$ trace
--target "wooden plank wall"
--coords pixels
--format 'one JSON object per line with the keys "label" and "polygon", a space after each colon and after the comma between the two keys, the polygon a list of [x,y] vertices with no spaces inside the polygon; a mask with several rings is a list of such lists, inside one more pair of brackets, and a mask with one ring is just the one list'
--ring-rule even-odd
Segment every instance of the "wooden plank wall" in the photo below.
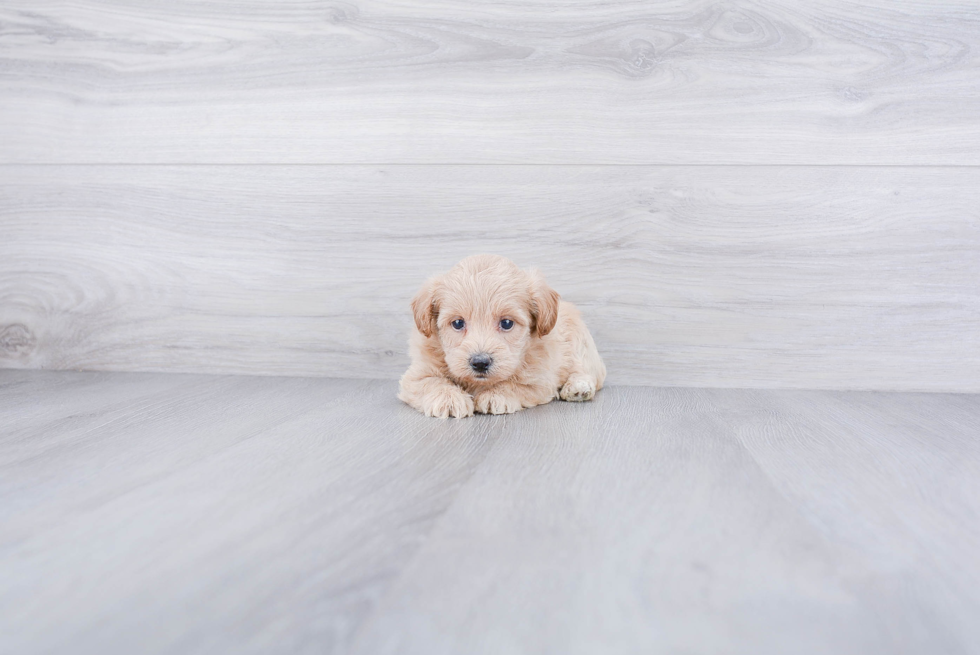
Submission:
{"label": "wooden plank wall", "polygon": [[406,365],[407,303],[420,281],[468,254],[493,251],[541,268],[564,297],[581,305],[610,369],[610,384],[980,391],[980,7],[974,2],[594,2],[277,2],[266,0],[148,3],[131,0],[7,0],[0,9],[0,367],[397,377]]}

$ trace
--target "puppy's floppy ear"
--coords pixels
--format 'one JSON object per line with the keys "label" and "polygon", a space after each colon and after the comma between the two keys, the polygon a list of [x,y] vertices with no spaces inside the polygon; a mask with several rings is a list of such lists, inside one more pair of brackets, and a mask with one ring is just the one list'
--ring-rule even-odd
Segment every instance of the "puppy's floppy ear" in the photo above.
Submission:
{"label": "puppy's floppy ear", "polygon": [[436,293],[439,282],[437,278],[428,279],[411,302],[415,323],[418,330],[424,337],[429,337],[436,332],[437,328],[436,324],[438,312]]}
{"label": "puppy's floppy ear", "polygon": [[560,298],[559,294],[546,283],[542,275],[536,269],[532,269],[528,272],[531,303],[530,311],[533,321],[532,328],[538,336],[544,336],[551,332],[557,322]]}

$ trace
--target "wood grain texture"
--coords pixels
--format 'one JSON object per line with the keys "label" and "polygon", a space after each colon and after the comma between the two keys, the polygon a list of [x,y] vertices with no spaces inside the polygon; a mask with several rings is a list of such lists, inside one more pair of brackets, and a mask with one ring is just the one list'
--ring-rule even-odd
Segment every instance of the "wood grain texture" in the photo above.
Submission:
{"label": "wood grain texture", "polygon": [[446,421],[425,418],[395,400],[395,382],[252,377],[24,371],[0,370],[0,651],[14,653],[261,653],[719,653],[936,654],[977,652],[980,608],[980,395],[629,388],[607,387],[590,404],[555,403],[514,415]]}
{"label": "wood grain texture", "polygon": [[856,653],[970,653],[980,646],[978,575],[980,496],[980,397],[839,393],[615,388],[581,409],[553,405],[519,415],[447,512],[357,636],[354,653]]}
{"label": "wood grain texture", "polygon": [[63,163],[610,163],[653,164],[980,164],[980,7],[974,2],[846,2],[672,0],[658,3],[617,2],[325,1],[222,0],[152,3],[129,0],[6,0],[0,10],[0,163]]}
{"label": "wood grain texture", "polygon": [[0,513],[0,651],[14,653],[91,653],[342,652],[352,633],[381,594],[497,437],[502,421],[444,423],[427,421],[395,400],[393,383],[286,378],[24,373],[6,371],[0,377]]}
{"label": "wood grain texture", "polygon": [[697,167],[186,167],[45,166],[7,169],[0,191],[0,367],[245,373],[395,378],[407,367],[408,302],[425,278],[476,252],[496,252],[542,269],[558,291],[583,309],[614,383],[678,386],[854,388],[980,392],[980,168]]}
{"label": "wood grain texture", "polygon": [[875,653],[974,653],[980,643],[977,551],[980,547],[980,445],[978,396],[950,396],[616,388],[579,412],[558,404],[522,416],[488,456],[358,636],[354,653]]}

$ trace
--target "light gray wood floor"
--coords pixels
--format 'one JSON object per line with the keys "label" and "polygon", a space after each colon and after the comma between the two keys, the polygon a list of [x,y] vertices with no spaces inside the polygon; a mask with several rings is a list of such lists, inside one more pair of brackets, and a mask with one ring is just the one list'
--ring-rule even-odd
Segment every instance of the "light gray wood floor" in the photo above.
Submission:
{"label": "light gray wood floor", "polygon": [[442,421],[424,418],[396,401],[393,381],[0,370],[0,653],[628,653],[980,653],[980,397],[976,395],[610,387],[587,405],[557,403],[511,416]]}

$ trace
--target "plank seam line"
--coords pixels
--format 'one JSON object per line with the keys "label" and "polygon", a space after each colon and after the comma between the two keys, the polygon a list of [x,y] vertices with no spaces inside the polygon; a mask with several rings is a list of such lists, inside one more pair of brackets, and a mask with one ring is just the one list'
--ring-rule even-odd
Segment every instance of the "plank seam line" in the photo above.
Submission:
{"label": "plank seam line", "polygon": [[130,162],[38,163],[0,163],[1,168],[110,167],[256,167],[294,167],[349,167],[473,167],[582,168],[878,168],[939,169],[950,168],[979,169],[980,164],[859,164],[850,163],[830,164],[783,164],[687,163],[672,164],[668,163],[631,164],[619,163],[449,163],[445,162],[413,163],[408,162],[387,163],[375,162],[327,163],[262,163],[180,162],[134,163]]}

